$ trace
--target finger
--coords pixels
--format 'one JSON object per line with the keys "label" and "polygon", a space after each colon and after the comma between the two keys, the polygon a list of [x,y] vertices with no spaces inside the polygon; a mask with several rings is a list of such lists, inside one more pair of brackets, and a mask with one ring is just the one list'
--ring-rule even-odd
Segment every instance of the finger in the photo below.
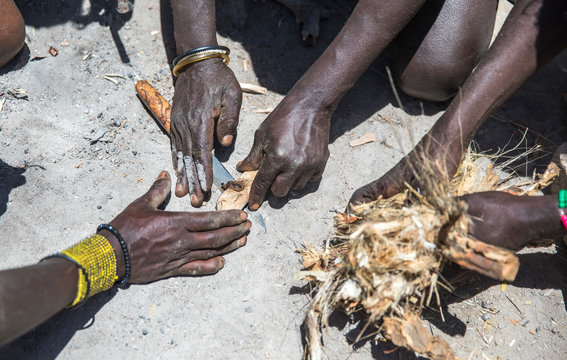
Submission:
{"label": "finger", "polygon": [[195,166],[200,189],[204,192],[209,192],[211,189],[213,177],[212,167],[213,131],[213,118],[212,117],[205,119],[200,123],[202,124],[200,129],[196,129],[197,133],[193,133],[192,144],[192,156],[195,162]]}
{"label": "finger", "polygon": [[178,213],[183,217],[179,226],[183,226],[186,230],[191,232],[215,230],[227,226],[235,226],[245,222],[247,219],[247,213],[241,210],[226,210],[222,211],[203,212],[191,213]]}
{"label": "finger", "polygon": [[224,146],[228,146],[232,143],[233,139],[236,134],[237,128],[239,121],[239,115],[242,99],[242,93],[241,89],[235,89],[231,88],[226,90],[222,99],[220,116],[217,125],[217,138],[220,144]]}
{"label": "finger", "polygon": [[187,133],[184,139],[183,146],[183,161],[186,178],[187,183],[188,191],[191,197],[191,202],[192,206],[197,207],[201,206],[204,196],[201,190],[198,177],[197,172],[192,155],[191,138],[191,134]]}
{"label": "finger", "polygon": [[171,179],[169,173],[166,171],[162,171],[158,176],[156,180],[147,192],[141,198],[147,205],[153,208],[156,208],[166,200],[171,191]]}
{"label": "finger", "polygon": [[191,250],[215,249],[220,248],[245,235],[251,227],[251,224],[248,220],[247,222],[234,226],[220,228],[215,230],[190,233],[190,238],[184,242],[185,249]]}
{"label": "finger", "polygon": [[174,276],[187,276],[208,275],[215,274],[224,266],[225,262],[224,258],[220,257],[216,257],[206,260],[201,260],[189,262],[183,265],[176,269],[173,273]]}
{"label": "finger", "polygon": [[278,175],[275,179],[271,187],[271,190],[274,195],[278,197],[282,197],[286,196],[289,192],[292,186],[295,182],[297,175],[293,172],[286,172]]}
{"label": "finger", "polygon": [[171,151],[173,167],[175,171],[175,174],[177,177],[178,173],[178,159],[177,152],[175,144],[175,141],[172,137],[171,139]]}
{"label": "finger", "polygon": [[247,157],[243,160],[237,164],[237,170],[241,172],[248,171],[257,170],[260,166],[263,154],[263,136],[260,135],[260,130],[257,130],[255,133],[253,145]]}
{"label": "finger", "polygon": [[278,175],[280,173],[280,169],[274,164],[266,158],[265,158],[251,186],[249,198],[249,208],[254,211],[258,209],[263,201],[268,190],[272,185],[275,179]]}
{"label": "finger", "polygon": [[189,193],[189,189],[187,181],[186,170],[183,159],[183,153],[179,150],[176,155],[177,159],[177,181],[175,191],[176,197],[183,197]]}
{"label": "finger", "polygon": [[299,176],[297,180],[295,182],[292,187],[293,190],[298,190],[302,189],[310,182],[317,181],[321,177],[317,178],[315,177],[312,172],[308,172]]}
{"label": "finger", "polygon": [[188,253],[187,257],[190,261],[203,260],[209,259],[218,256],[227,254],[245,245],[247,241],[246,236],[244,236],[218,249],[214,249],[200,250],[192,251]]}

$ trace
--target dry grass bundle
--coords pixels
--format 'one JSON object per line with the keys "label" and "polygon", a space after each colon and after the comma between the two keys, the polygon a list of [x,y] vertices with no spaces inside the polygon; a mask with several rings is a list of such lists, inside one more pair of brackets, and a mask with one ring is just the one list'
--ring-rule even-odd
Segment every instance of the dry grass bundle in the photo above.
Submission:
{"label": "dry grass bundle", "polygon": [[513,281],[520,263],[513,252],[477,241],[468,234],[469,224],[465,203],[453,197],[478,191],[504,190],[522,194],[533,194],[550,183],[556,173],[552,167],[542,176],[530,182],[525,190],[508,185],[509,179],[502,170],[505,164],[495,168],[486,157],[469,151],[453,179],[439,179],[440,174],[444,174],[439,165],[424,160],[420,181],[424,186],[422,194],[411,187],[396,196],[361,205],[354,209],[354,216],[338,213],[335,219],[336,235],[324,249],[309,247],[302,251],[304,270],[299,272],[296,278],[316,281],[318,290],[308,311],[305,322],[307,328],[308,358],[322,359],[322,349],[320,327],[327,326],[328,315],[337,307],[349,313],[363,309],[368,315],[368,324],[379,325],[384,336],[396,345],[405,347],[429,359],[452,359],[457,358],[449,345],[442,338],[431,336],[419,317],[424,305],[429,305],[434,294],[439,304],[438,285],[450,288],[449,284],[440,282],[440,273],[444,264],[449,260],[499,280]]}

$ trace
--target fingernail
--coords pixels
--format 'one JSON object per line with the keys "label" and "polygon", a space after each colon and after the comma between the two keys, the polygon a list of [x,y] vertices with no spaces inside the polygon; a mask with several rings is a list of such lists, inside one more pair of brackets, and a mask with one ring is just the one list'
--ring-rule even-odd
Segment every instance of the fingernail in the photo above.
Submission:
{"label": "fingernail", "polygon": [[166,177],[167,173],[168,172],[164,170],[162,171],[161,171],[157,178],[157,179],[161,179]]}
{"label": "fingernail", "polygon": [[237,163],[237,167],[240,167],[243,162],[244,161],[241,161]]}
{"label": "fingernail", "polygon": [[175,193],[177,197],[178,195],[178,197],[182,195],[183,189],[182,185],[179,183],[178,182],[175,188]]}
{"label": "fingernail", "polygon": [[245,221],[246,220],[248,215],[247,214],[246,212],[241,212],[240,216],[240,220],[243,221]]}
{"label": "fingernail", "polygon": [[197,205],[198,201],[197,197],[194,193],[192,196],[191,194],[191,202],[193,205]]}
{"label": "fingernail", "polygon": [[250,210],[254,211],[259,210],[257,209],[261,206],[258,204],[250,204],[249,206]]}
{"label": "fingernail", "polygon": [[220,268],[224,267],[225,263],[225,259],[224,258],[220,258],[218,264],[219,264],[219,268]]}
{"label": "fingernail", "polygon": [[246,245],[247,241],[246,237],[244,237],[238,240],[238,244],[240,247]]}
{"label": "fingernail", "polygon": [[248,230],[252,227],[252,223],[250,222],[249,221],[246,225],[246,229]]}
{"label": "fingernail", "polygon": [[233,139],[233,136],[231,135],[228,135],[224,136],[222,140],[223,144],[223,145],[227,146],[230,145]]}

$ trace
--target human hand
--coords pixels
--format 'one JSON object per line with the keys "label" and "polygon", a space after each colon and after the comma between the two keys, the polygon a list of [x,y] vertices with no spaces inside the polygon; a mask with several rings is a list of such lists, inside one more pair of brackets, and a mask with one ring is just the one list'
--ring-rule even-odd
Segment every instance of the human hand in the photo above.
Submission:
{"label": "human hand", "polygon": [[[164,202],[171,192],[171,180],[169,174],[163,171],[146,194],[134,201],[109,224],[121,233],[128,247],[131,261],[131,276],[128,283],[145,283],[173,276],[188,276],[214,274],[224,266],[224,259],[220,256],[246,245],[246,234],[251,225],[245,212],[238,210],[190,213],[186,212],[168,212],[159,210],[158,206]],[[124,259],[118,240],[109,232],[104,230],[99,232],[111,242],[117,255],[117,274],[120,279],[125,273]]]}
{"label": "human hand", "polygon": [[533,241],[545,239],[552,239],[564,234],[565,230],[560,219],[556,196],[552,195],[542,196],[515,196],[504,192],[493,191],[470,194],[460,197],[468,206],[467,213],[471,218],[470,234],[484,242],[513,250],[519,250]]}
{"label": "human hand", "polygon": [[232,71],[220,59],[216,58],[195,63],[179,74],[176,82],[172,108],[172,124],[171,129],[173,165],[177,172],[176,196],[181,197],[191,193],[191,204],[196,207],[200,206],[204,199],[204,193],[210,192],[213,180],[212,161],[213,139],[216,119],[216,135],[220,144],[224,146],[230,146],[236,133],[242,97],[242,91]]}
{"label": "human hand", "polygon": [[385,174],[378,179],[356,190],[351,197],[347,206],[346,213],[350,212],[355,205],[367,203],[375,201],[381,196],[384,198],[388,198],[403,191],[405,187],[405,183],[411,184],[415,183],[415,178],[411,170],[403,159]]}
{"label": "human hand", "polygon": [[256,211],[261,205],[269,188],[275,196],[282,197],[287,195],[290,190],[297,190],[303,188],[308,182],[320,179],[329,156],[328,144],[329,138],[331,110],[314,110],[300,102],[295,102],[286,98],[278,106],[262,123],[256,131],[252,148],[246,158],[236,166],[239,171],[259,170],[251,187],[249,201],[249,208]]}

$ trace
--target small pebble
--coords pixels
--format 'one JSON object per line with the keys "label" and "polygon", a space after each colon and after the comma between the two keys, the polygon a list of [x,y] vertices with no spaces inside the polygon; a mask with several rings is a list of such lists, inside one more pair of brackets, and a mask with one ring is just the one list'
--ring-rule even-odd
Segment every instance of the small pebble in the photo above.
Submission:
{"label": "small pebble", "polygon": [[557,334],[559,332],[557,328],[552,328],[551,331],[553,334]]}
{"label": "small pebble", "polygon": [[113,120],[113,124],[116,126],[120,126],[120,124],[121,124],[119,119],[118,118],[114,118]]}
{"label": "small pebble", "polygon": [[252,307],[247,307],[243,310],[247,313],[251,313],[252,311]]}
{"label": "small pebble", "polygon": [[489,306],[487,302],[483,300],[481,302],[481,307],[487,309],[489,308]]}
{"label": "small pebble", "polygon": [[487,321],[491,319],[491,315],[489,314],[483,314],[481,317],[481,318],[483,321]]}
{"label": "small pebble", "polygon": [[97,209],[100,209],[98,210],[102,209],[102,206],[101,205],[97,205]]}
{"label": "small pebble", "polygon": [[142,335],[144,335],[144,336],[148,334],[148,333],[147,329],[143,328],[142,331]]}
{"label": "small pebble", "polygon": [[138,153],[136,150],[132,150],[133,155],[136,156]]}

